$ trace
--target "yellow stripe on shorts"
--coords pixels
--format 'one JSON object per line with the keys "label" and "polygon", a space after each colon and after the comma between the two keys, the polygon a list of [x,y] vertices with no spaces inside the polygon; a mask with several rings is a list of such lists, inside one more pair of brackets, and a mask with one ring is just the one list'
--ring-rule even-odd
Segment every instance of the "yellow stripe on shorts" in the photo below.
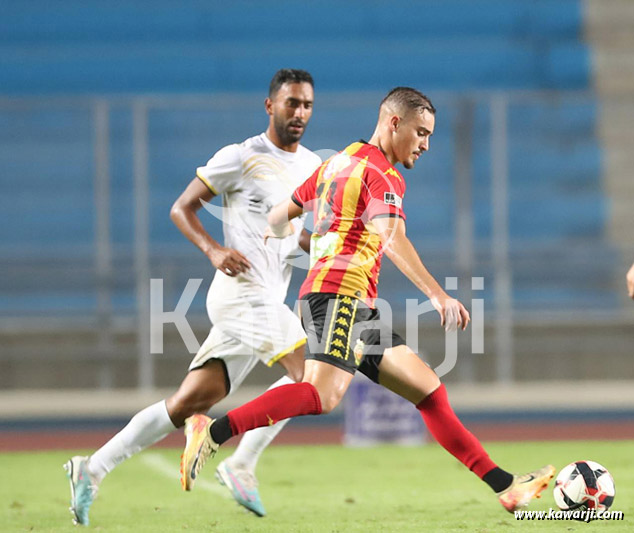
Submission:
{"label": "yellow stripe on shorts", "polygon": [[298,348],[306,343],[308,339],[303,338],[292,346],[284,350],[276,355],[265,364],[270,367],[284,357],[290,353],[294,352]]}

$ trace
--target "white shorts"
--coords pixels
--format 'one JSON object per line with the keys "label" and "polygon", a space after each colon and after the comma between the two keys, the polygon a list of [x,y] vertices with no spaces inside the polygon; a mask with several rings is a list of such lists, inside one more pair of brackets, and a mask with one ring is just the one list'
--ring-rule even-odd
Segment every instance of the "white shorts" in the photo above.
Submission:
{"label": "white shorts", "polygon": [[237,389],[259,360],[270,367],[286,355],[294,351],[306,342],[306,336],[298,316],[293,313],[289,307],[282,303],[245,303],[244,301],[239,304],[210,309],[210,315],[214,324],[209,335],[190,364],[189,370],[197,369],[211,359],[222,359],[225,363],[230,383],[230,393]]}

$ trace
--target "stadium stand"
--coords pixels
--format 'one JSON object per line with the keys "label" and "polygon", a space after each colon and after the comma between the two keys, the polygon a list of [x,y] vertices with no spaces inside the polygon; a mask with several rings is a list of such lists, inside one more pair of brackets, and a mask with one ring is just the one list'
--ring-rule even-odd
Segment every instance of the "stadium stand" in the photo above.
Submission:
{"label": "stadium stand", "polygon": [[[177,91],[254,91],[281,63],[300,64],[317,73],[321,90],[383,89],[386,77],[405,83],[419,82],[421,69],[426,73],[425,87],[437,89],[510,88],[578,88],[588,83],[587,50],[578,39],[581,25],[580,3],[576,0],[532,2],[489,0],[476,3],[457,0],[395,5],[376,1],[339,3],[333,0],[300,6],[287,0],[276,4],[275,8],[253,1],[223,3],[192,0],[176,4],[166,1],[113,2],[109,3],[68,1],[63,8],[38,0],[26,4],[10,3],[1,22],[0,81],[4,93],[51,93]],[[279,13],[291,13],[299,23],[280,26]]]}
{"label": "stadium stand", "polygon": [[[288,0],[277,4],[275,11],[258,2],[211,3],[194,0],[183,2],[65,2],[63,7],[36,0],[28,3],[10,2],[0,22],[0,86],[4,95],[112,95],[210,93],[229,100],[231,92],[253,94],[252,103],[208,110],[156,108],[149,111],[149,135],[151,192],[150,221],[154,276],[173,274],[174,286],[206,263],[183,252],[189,245],[169,222],[168,208],[198,165],[226,142],[239,140],[264,127],[260,100],[271,73],[281,66],[301,66],[314,74],[319,98],[331,96],[331,104],[318,107],[305,141],[310,148],[339,148],[362,134],[370,136],[377,99],[364,98],[364,104],[336,105],[337,94],[380,94],[395,84],[412,84],[433,94],[478,95],[484,91],[585,90],[590,88],[589,50],[583,40],[581,1],[434,1],[390,5],[380,2],[323,2],[299,6]],[[565,309],[571,306],[610,309],[618,299],[605,283],[612,278],[614,252],[604,233],[609,208],[601,185],[601,150],[596,138],[597,104],[592,98],[510,100],[508,120],[511,262],[515,277],[514,304],[518,310]],[[10,223],[0,226],[3,270],[10,272],[0,280],[2,316],[42,314],[63,308],[67,314],[82,314],[95,306],[92,124],[89,103],[72,108],[2,108],[0,157],[9,171],[2,173],[0,207]],[[430,152],[408,186],[409,224],[420,250],[429,250],[430,266],[446,272],[454,258],[456,120],[455,99],[440,98],[437,130]],[[115,268],[113,300],[116,311],[134,310],[134,281],[131,275],[133,242],[132,121],[130,109],[121,104],[110,111],[111,223]],[[476,272],[490,276],[491,204],[490,111],[486,99],[477,99],[472,133],[473,206]],[[383,289],[398,298],[407,296],[408,289],[385,276]],[[557,252],[560,243],[571,245],[579,268],[568,269],[570,257]],[[298,23],[279,26],[279,13],[292,13]],[[337,18],[328,14],[337,6]]]}

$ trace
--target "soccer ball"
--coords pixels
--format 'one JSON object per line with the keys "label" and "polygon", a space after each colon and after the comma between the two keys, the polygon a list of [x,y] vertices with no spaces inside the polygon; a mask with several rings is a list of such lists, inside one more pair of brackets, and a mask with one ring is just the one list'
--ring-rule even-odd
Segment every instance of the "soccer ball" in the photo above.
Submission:
{"label": "soccer ball", "polygon": [[601,465],[592,461],[578,461],[568,465],[561,470],[556,479],[554,489],[554,498],[557,505],[561,510],[578,510],[593,509],[599,512],[605,511],[612,505],[615,494],[615,488],[614,481],[610,473]]}

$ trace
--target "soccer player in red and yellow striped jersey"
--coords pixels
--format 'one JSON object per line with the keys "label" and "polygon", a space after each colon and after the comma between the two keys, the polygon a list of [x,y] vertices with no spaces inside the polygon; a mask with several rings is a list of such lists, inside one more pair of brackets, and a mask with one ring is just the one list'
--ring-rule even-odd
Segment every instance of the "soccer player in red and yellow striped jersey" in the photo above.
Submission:
{"label": "soccer player in red and yellow striped jersey", "polygon": [[183,457],[182,470],[184,476],[195,478],[203,461],[231,436],[290,417],[328,413],[339,404],[357,370],[408,400],[419,410],[430,432],[438,442],[494,490],[505,509],[512,512],[540,495],[554,474],[554,467],[549,465],[523,476],[514,476],[494,463],[475,436],[464,427],[450,406],[445,388],[434,371],[419,358],[392,329],[379,320],[379,312],[374,307],[381,257],[384,252],[432,303],[447,330],[465,329],[471,317],[464,306],[445,292],[427,270],[406,234],[402,204],[406,183],[393,165],[400,163],[406,168],[412,168],[417,160],[428,148],[435,124],[435,110],[428,98],[415,89],[400,87],[391,90],[381,103],[376,130],[368,143],[354,143],[328,160],[286,201],[273,208],[268,218],[270,227],[265,236],[282,239],[291,234],[289,221],[306,211],[313,211],[315,229],[311,244],[311,267],[300,293],[302,301],[302,322],[308,338],[303,382],[276,388],[214,421],[198,414],[186,422],[187,443]]}

